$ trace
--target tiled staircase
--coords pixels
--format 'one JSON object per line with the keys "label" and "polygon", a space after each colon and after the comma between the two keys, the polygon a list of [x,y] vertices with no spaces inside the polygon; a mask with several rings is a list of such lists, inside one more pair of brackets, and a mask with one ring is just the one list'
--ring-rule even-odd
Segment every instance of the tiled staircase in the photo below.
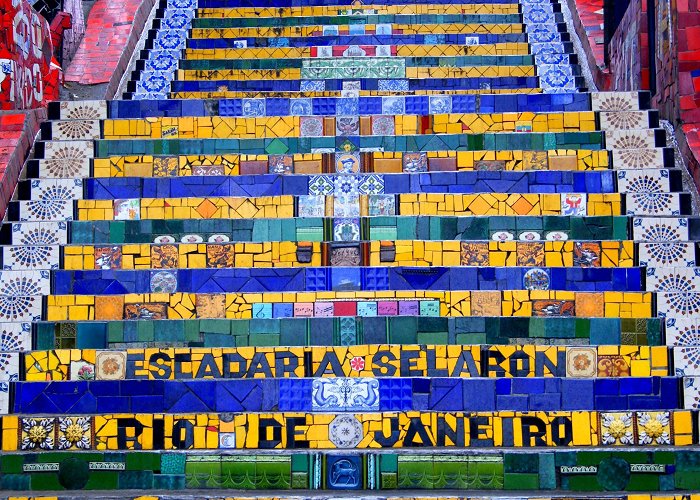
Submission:
{"label": "tiled staircase", "polygon": [[697,410],[700,406],[700,275],[696,263],[700,226],[647,92],[588,93],[557,1],[326,5],[256,7],[236,0],[162,0],[123,100],[53,103],[1,230],[0,317],[2,324],[2,451],[0,482],[3,490],[121,489],[192,490],[326,490],[424,490],[489,490],[489,497],[517,489],[541,498],[554,493],[633,491],[653,492],[700,489]]}

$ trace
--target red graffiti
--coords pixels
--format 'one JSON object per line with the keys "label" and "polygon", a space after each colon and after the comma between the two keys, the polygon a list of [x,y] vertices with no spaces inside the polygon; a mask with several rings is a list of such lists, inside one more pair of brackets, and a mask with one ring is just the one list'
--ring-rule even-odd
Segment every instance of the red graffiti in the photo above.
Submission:
{"label": "red graffiti", "polygon": [[58,85],[61,69],[53,58],[53,45],[49,24],[31,6],[27,0],[0,0],[0,109],[7,110],[36,108],[58,98]]}

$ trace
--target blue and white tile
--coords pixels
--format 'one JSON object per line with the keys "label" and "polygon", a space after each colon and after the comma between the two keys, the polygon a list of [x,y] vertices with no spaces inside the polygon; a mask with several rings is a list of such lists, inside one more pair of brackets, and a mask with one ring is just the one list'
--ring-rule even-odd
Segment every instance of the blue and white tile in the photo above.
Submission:
{"label": "blue and white tile", "polygon": [[358,188],[360,194],[367,195],[378,195],[384,193],[384,176],[379,174],[368,174],[360,176]]}
{"label": "blue and white tile", "polygon": [[660,168],[664,167],[664,149],[651,147],[649,148],[625,149],[611,149],[612,165],[615,169],[641,169]]}
{"label": "blue and white tile", "polygon": [[335,194],[333,198],[333,213],[334,217],[351,218],[360,217],[360,209],[359,196],[347,196]]}
{"label": "blue and white tile", "polygon": [[689,377],[683,377],[683,409],[696,410],[700,409],[700,376],[691,376]]}
{"label": "blue and white tile", "polygon": [[12,224],[11,233],[11,245],[32,245],[36,246],[59,245],[67,245],[68,225],[64,222],[17,222]]}
{"label": "blue and white tile", "polygon": [[332,177],[328,175],[313,175],[309,176],[308,185],[308,195],[321,196],[332,195],[334,191],[334,185]]}
{"label": "blue and white tile", "polygon": [[56,245],[52,246],[24,245],[19,246],[2,246],[2,264],[4,270],[44,270],[59,269],[60,259],[60,247]]}
{"label": "blue and white tile", "polygon": [[694,267],[648,267],[646,270],[646,290],[657,292],[696,292],[700,291],[700,268]]}
{"label": "blue and white tile", "polygon": [[34,295],[32,296],[22,296],[0,295],[0,322],[7,322],[5,323],[17,322],[21,323],[28,322],[40,321],[42,316],[42,297]]}
{"label": "blue and white tile", "polygon": [[682,217],[667,217],[657,218],[635,217],[632,222],[633,232],[633,240],[643,242],[689,241],[689,235],[688,218]]}
{"label": "blue and white tile", "polygon": [[266,100],[263,98],[258,98],[248,99],[244,98],[242,101],[242,117],[261,117],[266,116]]}
{"label": "blue and white tile", "polygon": [[539,77],[540,85],[545,92],[564,91],[572,91],[576,90],[576,81],[570,65],[562,65],[544,64],[537,66],[537,72]]}
{"label": "blue and white tile", "polygon": [[321,92],[325,91],[325,80],[302,80],[300,83],[300,92]]}
{"label": "blue and white tile", "polygon": [[178,67],[179,60],[181,57],[181,50],[177,49],[173,50],[153,50],[149,52],[149,58],[145,61],[144,70],[146,72],[155,72],[157,71],[164,72],[172,76],[174,72]]}
{"label": "blue and white tile", "polygon": [[156,34],[153,45],[155,50],[177,50],[185,48],[188,34],[188,29],[159,29]]}
{"label": "blue and white tile", "polygon": [[379,381],[374,378],[353,378],[339,377],[337,378],[314,378],[312,386],[312,410],[322,412],[345,411],[350,412],[379,411]]}
{"label": "blue and white tile", "polygon": [[656,294],[657,304],[657,316],[663,318],[695,318],[700,317],[700,292],[659,292]]}
{"label": "blue and white tile", "polygon": [[700,318],[666,318],[665,323],[666,346],[696,346],[700,348]]}
{"label": "blue and white tile", "polygon": [[325,217],[325,196],[321,195],[312,195],[308,196],[298,196],[298,217]]}
{"label": "blue and white tile", "polygon": [[341,98],[336,98],[336,116],[357,116],[359,112],[359,98],[351,97],[345,97]]}
{"label": "blue and white tile", "polygon": [[70,179],[32,179],[30,185],[30,199],[35,200],[71,199],[75,200],[83,198],[83,190],[82,179],[78,178]]}
{"label": "blue and white tile", "polygon": [[569,65],[569,54],[556,52],[543,52],[535,55],[535,65],[539,67],[539,66],[544,65]]}
{"label": "blue and white tile", "polygon": [[405,114],[405,101],[404,97],[400,96],[391,96],[389,97],[382,97],[382,114],[389,115],[400,115]]}
{"label": "blue and white tile", "polygon": [[696,264],[696,256],[695,243],[691,242],[675,241],[664,241],[666,242],[646,243],[638,243],[639,266],[662,267],[694,267]]}
{"label": "blue and white tile", "polygon": [[295,116],[306,116],[313,115],[313,110],[312,99],[308,98],[296,98],[294,99],[290,99],[290,115]]}
{"label": "blue and white tile", "polygon": [[621,193],[658,193],[671,191],[669,172],[667,169],[643,169],[641,170],[621,170],[617,171],[617,181],[618,187],[617,191]]}
{"label": "blue and white tile", "polygon": [[[528,33],[528,40],[531,44],[546,43],[557,43],[561,42],[561,37],[560,33],[553,31],[540,31],[538,32],[532,32]],[[560,52],[563,53],[563,51]]]}
{"label": "blue and white tile", "polygon": [[625,197],[627,215],[662,216],[668,216],[679,215],[681,212],[681,202],[680,193],[627,193]]}
{"label": "blue and white tile", "polygon": [[673,357],[675,372],[675,376],[700,376],[700,347],[696,346],[677,346],[672,348],[673,352]]}
{"label": "blue and white tile", "polygon": [[19,221],[69,221],[74,219],[73,200],[69,198],[65,199],[57,198],[53,199],[18,201],[19,209]]}
{"label": "blue and white tile", "polygon": [[[531,53],[534,55],[549,53],[554,53],[556,54],[565,53],[565,49],[563,43],[559,42],[544,42],[542,43],[532,43],[530,47],[531,47]],[[533,33],[531,33],[527,36],[532,36]],[[551,33],[555,34],[554,32]]]}
{"label": "blue and white tile", "polygon": [[334,189],[333,193],[337,196],[343,196],[356,198],[361,194],[360,187],[360,183],[361,175],[334,175],[332,178]]}
{"label": "blue and white tile", "polygon": [[409,85],[409,81],[405,79],[379,79],[378,82],[378,91],[404,92],[408,92],[410,90]]}
{"label": "blue and white tile", "polygon": [[30,323],[2,323],[0,326],[0,352],[4,353],[13,352],[23,352],[32,350],[32,335]]}
{"label": "blue and white tile", "polygon": [[170,84],[172,80],[173,74],[171,71],[142,71],[140,75],[140,80],[136,82],[136,88],[135,93],[139,95],[149,94],[165,98],[170,89]]}
{"label": "blue and white tile", "polygon": [[4,270],[0,272],[0,295],[5,296],[20,296],[49,295],[51,292],[50,271],[46,270],[20,270],[16,271],[10,270]]}
{"label": "blue and white tile", "polygon": [[452,97],[447,95],[448,96],[429,96],[429,112],[431,115],[438,114],[447,114],[452,112]]}

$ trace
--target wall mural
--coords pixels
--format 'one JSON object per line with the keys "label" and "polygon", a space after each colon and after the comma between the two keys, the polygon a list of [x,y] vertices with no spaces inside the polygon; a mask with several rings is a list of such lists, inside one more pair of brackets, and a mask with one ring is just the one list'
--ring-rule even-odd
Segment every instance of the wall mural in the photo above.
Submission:
{"label": "wall mural", "polygon": [[0,109],[7,110],[36,108],[58,98],[58,82],[61,69],[52,57],[53,50],[49,26],[45,19],[36,12],[26,0],[0,0]]}

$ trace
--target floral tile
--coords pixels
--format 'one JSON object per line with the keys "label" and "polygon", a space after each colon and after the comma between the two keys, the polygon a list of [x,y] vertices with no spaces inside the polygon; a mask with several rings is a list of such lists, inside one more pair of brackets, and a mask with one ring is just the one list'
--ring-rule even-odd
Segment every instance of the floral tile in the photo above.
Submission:
{"label": "floral tile", "polygon": [[641,129],[649,126],[649,115],[647,111],[614,111],[612,112],[604,111],[599,113],[601,130],[636,129]]}
{"label": "floral tile", "polygon": [[700,347],[700,319],[692,318],[680,319],[682,318],[666,318],[665,323],[665,327],[666,345],[671,346],[696,346]]}
{"label": "floral tile", "polygon": [[51,122],[51,136],[52,140],[62,141],[100,139],[101,137],[100,124],[100,120],[67,120],[63,121],[57,121]]}
{"label": "floral tile", "polygon": [[678,241],[664,241],[666,242],[646,243],[637,243],[639,266],[660,267],[694,267],[696,264],[696,248],[695,243]]}
{"label": "floral tile", "polygon": [[63,120],[98,120],[107,119],[107,103],[103,100],[94,100],[92,101],[61,101],[59,105],[60,119]]}
{"label": "floral tile", "polygon": [[20,439],[20,447],[22,451],[39,450],[53,450],[55,446],[56,422],[56,418],[21,418]]}
{"label": "floral tile", "polygon": [[655,131],[652,129],[639,129],[635,130],[613,130],[605,132],[606,149],[639,149],[652,148],[656,147],[656,142]]}
{"label": "floral tile", "polygon": [[83,186],[82,179],[76,178],[74,179],[32,179],[30,186],[30,196],[32,200],[45,200],[50,202],[55,199],[72,199],[74,200],[83,198]]}
{"label": "floral tile", "polygon": [[681,211],[681,200],[679,193],[657,192],[641,192],[639,193],[628,193],[625,198],[627,215],[663,216],[676,215],[680,215]]}
{"label": "floral tile", "polygon": [[621,170],[617,171],[618,188],[617,191],[621,193],[661,193],[671,191],[669,172],[667,169],[643,169],[638,170]]}
{"label": "floral tile", "polygon": [[22,246],[6,246],[2,247],[2,264],[4,270],[56,269],[58,269],[60,260],[60,248],[58,245],[50,246],[24,245]]}
{"label": "floral tile", "polygon": [[637,169],[660,168],[664,166],[664,151],[662,148],[644,147],[645,148],[627,149],[614,149],[611,151],[612,159],[612,166],[616,169]]}
{"label": "floral tile", "polygon": [[635,217],[632,224],[633,228],[633,239],[636,241],[651,242],[684,241],[689,241],[688,219],[683,217],[682,218],[672,217],[655,218]]}
{"label": "floral tile", "polygon": [[696,292],[700,291],[700,286],[695,285],[700,283],[700,268],[694,267],[675,268],[673,267],[666,268],[660,267],[648,267],[646,271],[646,288],[648,291],[663,292]]}
{"label": "floral tile", "polygon": [[664,318],[694,318],[700,316],[700,292],[659,292],[656,294],[657,304],[657,316]]}
{"label": "floral tile", "polygon": [[636,91],[623,92],[625,91],[618,91],[614,92],[591,92],[591,109],[594,111],[633,111],[639,109],[639,93]]}

